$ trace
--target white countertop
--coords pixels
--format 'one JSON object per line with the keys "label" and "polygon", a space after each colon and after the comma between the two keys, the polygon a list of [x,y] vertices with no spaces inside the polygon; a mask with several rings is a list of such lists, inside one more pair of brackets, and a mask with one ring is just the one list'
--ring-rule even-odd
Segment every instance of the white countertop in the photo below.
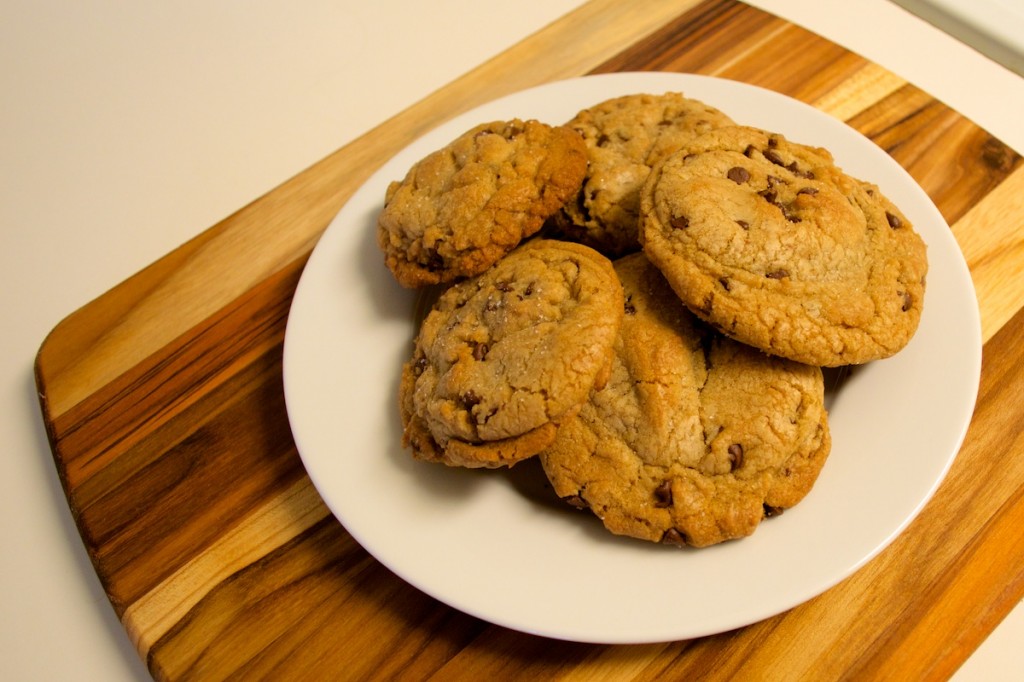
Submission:
{"label": "white countertop", "polygon": [[[466,0],[417,3],[400,0],[216,3],[182,0],[172,3],[84,2],[12,0],[5,2],[0,31],[0,131],[3,243],[0,293],[6,325],[0,417],[6,449],[0,475],[2,515],[0,677],[21,680],[137,680],[149,678],[106,599],[85,553],[59,485],[40,418],[32,373],[34,356],[47,333],[69,313],[294,174],[501,50],[581,4],[580,0],[524,0],[498,18],[489,4]],[[1024,152],[1024,80],[886,0],[830,1],[767,0],[751,2],[819,33],[883,65],[946,102],[1018,150]],[[956,680],[1018,680],[1024,668],[1024,606],[1019,606],[958,673]]]}

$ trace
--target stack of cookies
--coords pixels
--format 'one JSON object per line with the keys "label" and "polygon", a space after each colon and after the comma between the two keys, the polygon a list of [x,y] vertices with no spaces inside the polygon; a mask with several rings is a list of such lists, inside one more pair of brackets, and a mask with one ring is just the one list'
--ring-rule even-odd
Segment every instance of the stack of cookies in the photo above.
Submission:
{"label": "stack of cookies", "polygon": [[593,511],[612,533],[673,545],[701,547],[752,534],[761,521],[803,500],[817,478],[831,448],[822,368],[864,363],[893,355],[908,343],[920,321],[927,264],[925,245],[904,215],[873,185],[843,173],[827,150],[795,143],[774,132],[738,125],[721,111],[678,93],[618,97],[589,107],[562,125],[516,120],[483,123],[415,164],[403,180],[390,183],[376,233],[387,267],[406,288],[439,285],[444,289],[422,322],[410,360],[403,366],[399,400],[405,442],[417,459],[463,467],[504,467],[537,456],[556,494],[570,504]]}

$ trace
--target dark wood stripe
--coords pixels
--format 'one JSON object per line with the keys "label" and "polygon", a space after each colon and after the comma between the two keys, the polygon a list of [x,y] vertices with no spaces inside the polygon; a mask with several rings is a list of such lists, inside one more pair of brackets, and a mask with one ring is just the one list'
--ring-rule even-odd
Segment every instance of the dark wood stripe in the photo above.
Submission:
{"label": "dark wood stripe", "polygon": [[422,680],[465,647],[486,627],[485,623],[440,604],[379,566],[331,517],[221,583],[150,650],[150,667],[171,679],[203,678],[205,670],[234,670],[240,679],[314,679],[329,671],[340,671],[345,679],[395,679],[406,673]]}
{"label": "dark wood stripe", "polygon": [[301,268],[301,261],[271,278],[69,411],[54,421],[56,461],[84,541],[118,612],[179,568],[270,497],[305,474],[292,439],[283,399],[281,354],[287,311]]}
{"label": "dark wood stripe", "polygon": [[1021,157],[1009,147],[965,118],[912,85],[908,85],[856,116],[848,122],[884,149],[905,168],[931,197],[948,222],[954,223],[1021,165]]}
{"label": "dark wood stripe", "polygon": [[758,38],[784,26],[784,22],[769,14],[731,0],[705,2],[666,25],[660,30],[597,67],[593,72],[600,73],[630,71],[657,71],[711,73],[732,60]]}
{"label": "dark wood stripe", "polygon": [[194,405],[197,398],[254,355],[262,354],[281,344],[289,305],[304,262],[299,261],[248,291],[217,314],[179,335],[175,340],[91,395],[85,400],[53,420],[52,434],[67,485],[77,489],[85,487],[96,472],[124,459],[121,455],[139,440]]}

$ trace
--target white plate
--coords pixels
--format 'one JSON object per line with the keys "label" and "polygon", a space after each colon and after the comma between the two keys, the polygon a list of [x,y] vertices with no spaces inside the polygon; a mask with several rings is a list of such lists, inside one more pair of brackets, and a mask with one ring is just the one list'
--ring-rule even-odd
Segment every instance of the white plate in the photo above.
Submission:
{"label": "white plate", "polygon": [[[973,411],[980,374],[981,343],[979,313],[969,272],[950,230],[926,194],[886,153],[848,126],[800,102],[766,90],[726,80],[668,73],[626,73],[579,78],[540,86],[488,103],[433,130],[390,160],[357,191],[328,228],[309,259],[292,303],[284,350],[284,385],[289,417],[297,446],[313,483],[342,525],[378,560],[412,585],[457,609],[509,628],[556,638],[586,642],[633,643],[685,639],[732,629],[783,612],[837,584],[889,544],[919,512],[945,475],[960,446]],[[794,141],[828,147],[846,172],[877,183],[911,219],[930,248],[927,299],[919,330],[909,345],[895,357],[856,368],[828,399],[834,449],[815,487],[799,506],[763,523],[752,537],[699,550],[683,550],[610,535],[592,516],[551,503],[537,484],[538,468],[527,462],[507,472],[462,470],[415,462],[401,446],[396,391],[401,364],[410,356],[416,295],[394,283],[375,244],[374,225],[388,181],[401,178],[413,163],[479,122],[515,117],[562,123],[586,106],[623,93],[680,91],[720,108],[739,122],[779,131]]]}

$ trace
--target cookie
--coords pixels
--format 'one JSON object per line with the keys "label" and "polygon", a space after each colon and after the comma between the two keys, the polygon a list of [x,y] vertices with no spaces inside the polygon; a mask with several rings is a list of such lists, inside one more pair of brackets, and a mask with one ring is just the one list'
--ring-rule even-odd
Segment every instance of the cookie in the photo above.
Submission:
{"label": "cookie", "polygon": [[610,260],[588,247],[568,242],[534,239],[517,248],[485,273],[456,284],[442,294],[421,325],[411,358],[403,367],[399,395],[405,442],[417,459],[468,467],[496,467],[510,465],[537,453],[553,441],[559,424],[576,413],[594,387],[604,385],[610,369],[613,343],[624,313],[622,290]]}
{"label": "cookie", "polygon": [[720,126],[734,124],[727,114],[675,91],[659,95],[643,94],[628,95],[608,100],[581,111],[565,125],[578,131],[586,142],[589,166],[581,191],[551,220],[552,234],[589,245],[613,258],[638,250],[637,227],[640,190],[654,165],[697,135]]}
{"label": "cookie", "polygon": [[401,181],[392,182],[386,190],[385,205],[377,220],[377,243],[385,255],[385,263],[400,284],[409,288],[449,282],[479,274],[541,228],[547,218],[579,190],[587,165],[585,145],[578,133],[566,127],[548,125],[538,121],[516,119],[480,124],[416,163]]}
{"label": "cookie", "polygon": [[893,355],[907,344],[916,331],[923,306],[927,265],[926,246],[907,218],[876,187],[843,173],[827,150],[791,142],[780,135],[744,126],[717,128],[678,150],[652,172],[643,190],[639,236],[645,253],[662,271],[678,295],[693,312],[733,338],[779,356],[814,365],[833,366],[862,363]]}
{"label": "cookie", "polygon": [[655,542],[701,547],[752,534],[763,519],[800,502],[812,487],[828,455],[831,444],[825,407],[822,369],[767,355],[730,339],[705,326],[682,305],[658,270],[640,252],[616,261],[615,267],[624,288],[625,308],[609,381],[558,432],[554,442],[539,457],[556,494],[576,506],[592,510],[613,533]]}

